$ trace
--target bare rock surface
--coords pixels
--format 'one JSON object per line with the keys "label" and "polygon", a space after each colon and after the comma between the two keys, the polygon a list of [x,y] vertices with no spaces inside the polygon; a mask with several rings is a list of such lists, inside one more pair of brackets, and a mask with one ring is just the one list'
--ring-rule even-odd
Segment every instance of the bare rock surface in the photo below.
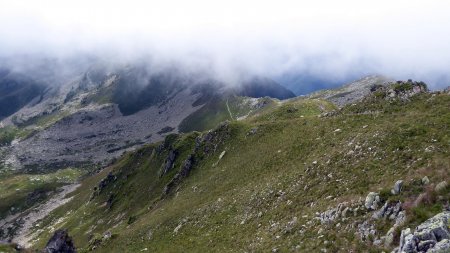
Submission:
{"label": "bare rock surface", "polygon": [[76,253],[76,249],[73,242],[72,238],[71,238],[66,230],[57,230],[52,237],[48,242],[43,252],[48,253]]}
{"label": "bare rock surface", "polygon": [[319,98],[326,99],[334,103],[339,107],[343,107],[345,105],[354,103],[362,99],[366,96],[371,93],[371,87],[375,85],[387,85],[394,80],[392,80],[383,76],[375,75],[371,75],[373,76],[368,76],[350,83],[339,88],[335,89],[320,91],[312,93],[309,97],[314,98]]}
{"label": "bare rock surface", "polygon": [[[192,105],[198,97],[197,93],[193,95],[189,88],[175,94],[171,100],[127,116],[123,116],[117,105],[110,104],[98,108],[82,110],[62,119],[46,129],[37,133],[32,137],[20,142],[13,146],[10,159],[17,159],[26,170],[39,171],[44,170],[50,167],[58,168],[103,162],[120,155],[125,151],[146,143],[160,141],[163,137],[171,132],[175,132],[180,122],[188,115],[196,111],[202,106],[193,107]],[[172,127],[172,131],[158,134],[159,131],[167,126]]]}
{"label": "bare rock surface", "polygon": [[398,249],[393,252],[404,253],[429,252],[450,252],[450,236],[449,225],[450,213],[449,211],[445,211],[434,216],[418,226],[414,232],[409,228],[402,230],[400,238],[400,245]]}

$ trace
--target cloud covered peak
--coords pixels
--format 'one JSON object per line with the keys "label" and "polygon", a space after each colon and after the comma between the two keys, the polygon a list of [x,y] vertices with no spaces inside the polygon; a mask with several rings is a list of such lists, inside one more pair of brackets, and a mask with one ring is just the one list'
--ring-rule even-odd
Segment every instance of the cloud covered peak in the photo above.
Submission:
{"label": "cloud covered peak", "polygon": [[[199,0],[187,1],[176,0],[162,1],[100,1],[59,1],[55,0],[27,1],[1,0],[0,7],[0,55],[5,59],[21,55],[61,58],[67,58],[82,54],[95,56],[111,62],[126,63],[149,58],[152,63],[164,65],[175,63],[191,71],[201,70],[233,84],[244,74],[261,75],[281,80],[292,80],[284,76],[310,77],[331,83],[342,82],[367,74],[378,73],[400,79],[412,78],[427,81],[432,89],[449,85],[448,67],[450,63],[450,15],[450,2],[441,0],[431,1],[410,0],[365,2],[352,0],[334,1],[321,0],[317,1],[214,1]],[[311,84],[297,83],[298,86]],[[293,78],[304,80],[309,78]]]}

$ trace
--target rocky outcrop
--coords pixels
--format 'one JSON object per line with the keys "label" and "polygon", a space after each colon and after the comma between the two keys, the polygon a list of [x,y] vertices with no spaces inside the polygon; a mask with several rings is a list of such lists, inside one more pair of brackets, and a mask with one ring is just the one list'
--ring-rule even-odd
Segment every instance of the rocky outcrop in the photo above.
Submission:
{"label": "rocky outcrop", "polygon": [[373,224],[367,220],[362,223],[358,225],[357,230],[357,234],[358,234],[361,241],[365,242],[376,236],[377,232],[377,231],[374,224]]}
{"label": "rocky outcrop", "polygon": [[[401,201],[387,201],[383,203],[378,193],[370,192],[364,200],[345,202],[340,203],[335,207],[329,209],[321,213],[316,213],[316,219],[319,220],[321,225],[325,225],[329,228],[338,227],[345,231],[354,231],[357,237],[364,242],[369,242],[378,247],[384,246],[390,248],[394,240],[394,232],[399,226],[403,225],[406,219],[406,212],[403,210]],[[376,224],[381,219],[393,224],[389,231],[385,234],[378,230]]]}
{"label": "rocky outcrop", "polygon": [[396,195],[400,193],[403,185],[403,180],[398,180],[395,184],[391,192],[392,192],[392,194]]}
{"label": "rocky outcrop", "polygon": [[443,181],[439,183],[435,186],[435,191],[438,192],[440,192],[447,188],[448,184],[446,181]]}
{"label": "rocky outcrop", "polygon": [[402,202],[394,202],[386,201],[386,203],[378,210],[373,213],[372,218],[376,220],[381,219],[389,220],[394,221],[393,225],[384,236],[382,236],[374,241],[374,244],[376,244],[380,247],[382,243],[386,247],[390,247],[394,240],[394,236],[395,230],[405,222],[406,218],[406,212],[402,208]]}
{"label": "rocky outcrop", "polygon": [[394,220],[397,222],[395,223],[400,223],[404,220],[405,214],[401,207],[402,202],[397,202],[391,203],[390,201],[386,201],[386,203],[378,210],[373,213],[372,218],[377,219],[385,219]]}
{"label": "rocky outcrop", "polygon": [[174,150],[171,149],[164,163],[162,171],[160,176],[162,177],[162,176],[166,174],[173,168],[175,160],[176,160],[178,153]]}
{"label": "rocky outcrop", "polygon": [[321,224],[329,224],[341,217],[348,217],[346,216],[355,210],[350,207],[348,202],[342,202],[344,203],[339,203],[337,207],[328,209],[324,212],[320,213],[317,214],[317,218],[320,220]]}
{"label": "rocky outcrop", "polygon": [[[226,139],[230,137],[230,133],[229,122],[225,121],[217,126],[214,130],[210,130],[205,134],[196,138],[194,148],[192,152],[184,161],[179,171],[172,179],[163,189],[163,195],[169,194],[184,178],[188,177],[195,164],[199,158],[199,157],[208,156],[216,152],[218,148]],[[222,152],[221,156],[226,154]]]}
{"label": "rocky outcrop", "polygon": [[107,186],[113,182],[117,179],[117,176],[113,175],[110,171],[110,173],[108,173],[107,177],[106,177],[100,181],[98,187],[98,191],[100,192]]}
{"label": "rocky outcrop", "polygon": [[230,137],[231,132],[230,134],[229,122],[225,121],[220,124],[213,130],[208,131],[207,133],[201,136],[197,137],[194,152],[200,152],[205,154],[208,155],[215,152],[220,144],[222,144],[226,139]]}
{"label": "rocky outcrop", "polygon": [[102,193],[105,188],[117,180],[117,176],[112,174],[112,172],[109,172],[108,175],[99,182],[98,186],[94,187],[93,192],[91,196],[91,200],[96,196],[97,196]]}
{"label": "rocky outcrop", "polygon": [[446,239],[444,239],[435,244],[434,247],[427,251],[427,253],[448,253],[450,250],[450,240]]}
{"label": "rocky outcrop", "polygon": [[380,198],[378,193],[372,192],[370,192],[367,196],[365,200],[365,207],[370,210],[375,210],[377,209],[380,202]]}
{"label": "rocky outcrop", "polygon": [[445,211],[434,216],[418,226],[413,233],[410,228],[402,230],[400,238],[400,246],[393,252],[400,253],[406,253],[429,252],[450,252],[450,234],[449,225],[450,213],[449,211]]}
{"label": "rocky outcrop", "polygon": [[381,98],[388,100],[400,99],[401,100],[409,100],[409,98],[417,94],[422,93],[428,92],[427,85],[423,82],[417,82],[410,80],[406,81],[398,81],[390,83],[387,85],[375,85],[371,87],[371,91],[376,97]]}
{"label": "rocky outcrop", "polygon": [[397,97],[404,100],[409,98],[410,97],[420,93],[423,93],[428,91],[427,85],[423,82],[415,82],[410,79],[407,81],[397,81],[389,91],[389,96],[390,98]]}
{"label": "rocky outcrop", "polygon": [[166,195],[170,193],[181,181],[189,175],[191,170],[192,170],[194,163],[194,155],[190,154],[188,157],[184,162],[181,168],[179,173],[177,173],[174,177],[165,187],[162,194]]}
{"label": "rocky outcrop", "polygon": [[319,98],[326,99],[330,101],[339,107],[342,107],[348,104],[356,103],[361,100],[365,97],[371,93],[371,87],[375,86],[385,86],[394,81],[382,76],[374,76],[368,76],[345,85],[337,89],[333,90],[325,90],[312,93],[309,97],[312,98]]}
{"label": "rocky outcrop", "polygon": [[43,252],[48,253],[76,253],[76,249],[75,247],[72,239],[68,234],[66,230],[57,230],[52,237],[48,242]]}
{"label": "rocky outcrop", "polygon": [[184,162],[181,168],[180,172],[180,176],[183,177],[187,177],[189,175],[194,163],[194,155],[190,154],[188,157]]}

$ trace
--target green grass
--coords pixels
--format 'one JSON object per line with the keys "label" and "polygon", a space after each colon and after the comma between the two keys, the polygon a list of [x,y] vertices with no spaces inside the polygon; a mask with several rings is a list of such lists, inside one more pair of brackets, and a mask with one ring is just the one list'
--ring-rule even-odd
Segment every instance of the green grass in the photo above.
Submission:
{"label": "green grass", "polygon": [[[406,181],[403,194],[395,197],[404,201],[415,198],[427,189],[414,183],[426,174],[433,184],[449,179],[450,121],[450,95],[422,94],[406,102],[387,102],[381,98],[346,107],[333,117],[318,117],[320,113],[336,109],[330,103],[320,100],[294,100],[267,108],[243,121],[234,121],[213,131],[211,143],[197,150],[195,154],[196,160],[193,170],[167,197],[162,194],[164,187],[180,169],[184,161],[193,151],[200,133],[167,136],[163,150],[157,147],[161,144],[149,145],[135,152],[127,154],[112,166],[84,180],[82,186],[74,194],[74,199],[41,221],[40,227],[45,229],[40,233],[35,248],[42,248],[51,235],[50,226],[68,228],[80,252],[86,252],[91,246],[90,239],[110,230],[115,237],[98,243],[97,252],[139,252],[147,248],[148,252],[266,252],[276,248],[281,252],[318,252],[325,247],[330,252],[377,252],[376,248],[362,242],[351,232],[342,232],[331,229],[323,232],[324,238],[318,239],[318,227],[307,224],[315,215],[343,201],[365,197],[369,191],[383,191],[384,198],[392,198],[384,189],[390,189],[398,178]],[[436,200],[448,197],[448,189],[431,200],[408,210],[410,219],[406,225],[413,225],[433,215],[444,204]],[[174,169],[160,178],[161,169],[170,148],[178,151]],[[118,179],[106,187],[98,196],[91,198],[94,187],[111,171]],[[248,134],[252,128],[258,128],[255,134]],[[227,152],[219,162],[219,156],[223,151]],[[113,195],[111,205],[105,204]],[[296,216],[297,222],[290,223]],[[199,113],[197,120],[203,119]],[[204,152],[206,146],[210,151]]]}
{"label": "green grass", "polygon": [[36,175],[28,174],[12,174],[0,176],[0,217],[5,217],[14,207],[14,212],[25,209],[32,206],[37,202],[46,199],[45,193],[40,195],[43,195],[35,199],[29,199],[28,196],[32,193],[36,191],[43,193],[53,191],[57,188],[63,185],[76,182],[77,179],[81,176],[81,172],[79,170],[68,168],[69,169],[60,170],[54,173],[48,174],[40,174]]}
{"label": "green grass", "polygon": [[260,116],[256,117],[252,120],[253,122],[268,121],[277,121],[286,120],[297,119],[310,116],[316,116],[324,112],[328,112],[337,108],[334,105],[328,101],[316,99],[295,99],[291,101],[283,103],[278,106],[274,106],[267,109]]}
{"label": "green grass", "polygon": [[17,119],[14,120],[16,125],[14,126],[9,126],[0,129],[0,145],[10,145],[13,140],[17,138],[22,139],[26,139],[31,137],[35,134],[41,130],[49,127],[56,123],[56,122],[69,115],[71,113],[68,111],[59,111],[53,113],[42,115],[36,116],[29,119],[23,122],[17,122]]}
{"label": "green grass", "polygon": [[0,253],[15,253],[17,252],[14,247],[14,245],[4,245],[0,244]]}
{"label": "green grass", "polygon": [[21,129],[27,130],[26,129],[26,127],[34,125],[35,126],[42,128],[46,128],[52,125],[61,119],[69,115],[71,113],[67,111],[58,111],[53,113],[42,115],[37,116],[30,119],[22,123],[17,123],[16,125]]}
{"label": "green grass", "polygon": [[0,146],[9,145],[15,139],[17,134],[17,130],[16,128],[11,126],[7,126],[7,127],[0,128]]}
{"label": "green grass", "polygon": [[245,98],[233,96],[228,96],[230,97],[222,98],[212,99],[206,103],[203,107],[198,110],[190,115],[182,121],[179,127],[180,131],[185,133],[193,131],[203,131],[214,128],[216,126],[221,122],[228,120],[235,120],[240,117],[244,116],[251,113],[250,105],[247,103],[245,103]]}

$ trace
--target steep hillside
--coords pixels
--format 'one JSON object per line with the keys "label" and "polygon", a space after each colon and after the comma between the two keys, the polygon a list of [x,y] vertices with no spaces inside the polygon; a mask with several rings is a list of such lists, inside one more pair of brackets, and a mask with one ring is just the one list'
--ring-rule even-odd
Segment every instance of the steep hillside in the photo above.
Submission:
{"label": "steep hillside", "polygon": [[[450,196],[450,166],[449,161],[450,139],[450,93],[428,93],[423,83],[404,82],[375,87],[362,101],[349,104],[340,109],[328,101],[320,99],[300,98],[276,103],[240,121],[234,120],[223,123],[211,131],[167,135],[164,140],[126,154],[114,164],[83,180],[82,185],[71,195],[73,199],[34,225],[27,241],[33,248],[42,249],[55,230],[61,228],[67,229],[79,251],[114,252],[368,252],[380,252],[394,249],[398,245],[405,247],[419,247],[411,242],[425,242],[414,231],[414,227],[437,214],[445,218]],[[428,226],[437,226],[445,237],[434,237],[420,247],[445,247],[446,226],[431,220],[421,227],[423,235],[429,236]]]}

